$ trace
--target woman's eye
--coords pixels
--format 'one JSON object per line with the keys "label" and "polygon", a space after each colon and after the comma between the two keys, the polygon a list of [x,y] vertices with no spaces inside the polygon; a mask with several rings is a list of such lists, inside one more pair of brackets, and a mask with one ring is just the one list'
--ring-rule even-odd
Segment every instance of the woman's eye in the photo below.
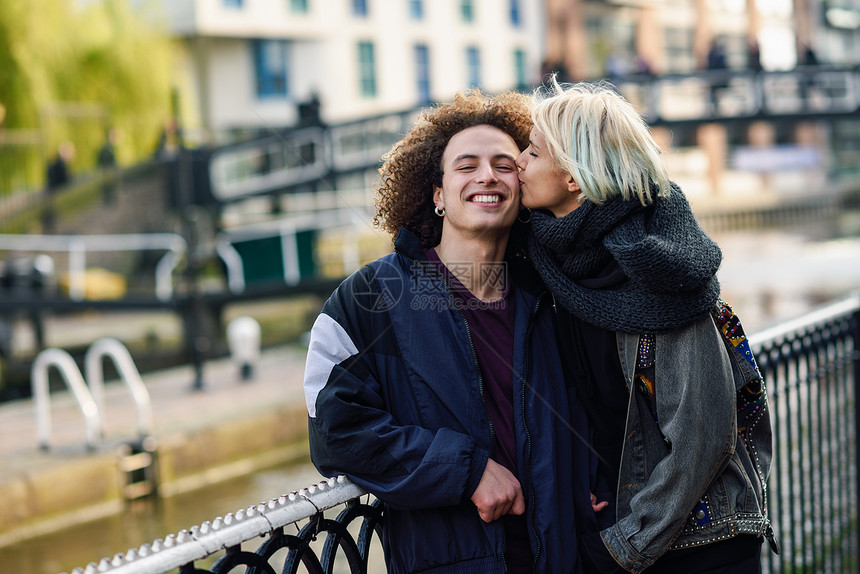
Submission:
{"label": "woman's eye", "polygon": [[537,157],[537,154],[535,152],[531,152],[530,150],[529,155],[532,157]]}

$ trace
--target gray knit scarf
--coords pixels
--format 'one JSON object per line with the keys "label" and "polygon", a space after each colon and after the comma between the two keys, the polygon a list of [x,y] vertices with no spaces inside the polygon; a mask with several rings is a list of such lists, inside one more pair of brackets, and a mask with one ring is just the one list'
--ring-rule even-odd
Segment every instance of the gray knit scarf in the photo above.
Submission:
{"label": "gray knit scarf", "polygon": [[670,196],[658,198],[652,206],[644,207],[636,200],[611,199],[602,205],[587,201],[567,216],[555,218],[548,212],[535,210],[532,215],[532,233],[529,239],[529,254],[544,281],[562,305],[579,318],[606,329],[632,333],[661,333],[687,325],[711,309],[719,297],[719,285],[716,275],[722,256],[720,249],[699,226],[684,195],[673,182]]}

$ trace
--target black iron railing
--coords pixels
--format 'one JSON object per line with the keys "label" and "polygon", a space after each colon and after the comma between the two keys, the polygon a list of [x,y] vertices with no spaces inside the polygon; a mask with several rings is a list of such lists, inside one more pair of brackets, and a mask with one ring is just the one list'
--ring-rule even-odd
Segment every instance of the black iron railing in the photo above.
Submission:
{"label": "black iron railing", "polygon": [[857,387],[860,380],[860,299],[856,296],[824,308],[810,315],[751,337],[751,342],[768,389],[774,435],[774,462],[769,482],[768,511],[782,549],[778,557],[767,551],[763,556],[765,571],[785,573],[858,572],[858,503],[858,416]]}
{"label": "black iron railing", "polygon": [[[860,555],[858,449],[857,433],[860,410],[857,400],[860,375],[860,294],[749,338],[767,384],[774,434],[774,462],[768,488],[768,509],[781,549],[780,556],[763,551],[763,567],[769,573],[857,572]],[[246,566],[245,572],[257,574],[294,573],[300,568],[311,574],[335,572],[366,573],[383,572],[379,540],[383,526],[382,505],[344,477],[338,477],[202,524],[75,570],[73,574],[99,574],[226,573],[238,566]]]}

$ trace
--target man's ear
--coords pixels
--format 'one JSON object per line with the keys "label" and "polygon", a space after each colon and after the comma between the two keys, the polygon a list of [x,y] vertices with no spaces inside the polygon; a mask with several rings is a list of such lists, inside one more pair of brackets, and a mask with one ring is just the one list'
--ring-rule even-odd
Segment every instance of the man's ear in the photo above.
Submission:
{"label": "man's ear", "polygon": [[441,207],[445,207],[441,205],[440,206],[441,201],[441,197],[442,189],[441,187],[433,186],[433,201],[435,205]]}
{"label": "man's ear", "polygon": [[581,192],[581,188],[579,184],[575,180],[571,174],[569,177],[567,184],[568,190],[572,193],[576,193]]}

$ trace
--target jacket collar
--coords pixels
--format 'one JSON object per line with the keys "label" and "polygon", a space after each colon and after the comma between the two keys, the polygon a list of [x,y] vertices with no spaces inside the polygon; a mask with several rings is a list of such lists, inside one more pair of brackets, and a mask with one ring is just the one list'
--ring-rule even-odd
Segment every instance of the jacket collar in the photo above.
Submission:
{"label": "jacket collar", "polygon": [[[520,250],[516,253],[511,253],[510,248],[505,258],[509,266],[509,276],[517,287],[536,298],[547,292],[547,288],[528,257]],[[402,227],[395,238],[394,247],[396,253],[417,261],[427,261],[423,246],[417,236],[406,228]]]}
{"label": "jacket collar", "polygon": [[394,245],[395,252],[411,259],[422,261],[426,261],[424,250],[418,237],[405,227],[401,227],[395,238]]}

